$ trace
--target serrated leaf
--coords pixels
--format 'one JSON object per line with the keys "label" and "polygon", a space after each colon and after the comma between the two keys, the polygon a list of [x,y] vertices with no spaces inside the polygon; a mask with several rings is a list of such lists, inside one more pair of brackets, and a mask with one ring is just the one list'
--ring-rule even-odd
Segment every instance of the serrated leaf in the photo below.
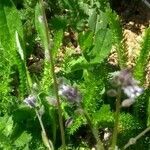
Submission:
{"label": "serrated leaf", "polygon": [[150,27],[145,30],[145,35],[143,39],[143,41],[141,45],[141,48],[139,57],[138,57],[134,71],[134,74],[137,79],[143,83],[144,82],[145,74],[145,66],[147,65],[149,57],[150,47]]}
{"label": "serrated leaf", "polygon": [[57,52],[61,45],[63,37],[63,30],[61,29],[62,30],[57,30],[54,34],[54,39],[53,44],[54,42],[52,50],[53,54],[54,59],[55,58],[57,54]]}
{"label": "serrated leaf", "polygon": [[12,133],[13,129],[13,122],[12,117],[9,117],[7,121],[6,123],[5,121],[5,127],[4,132],[3,130],[4,135],[8,136]]}
{"label": "serrated leaf", "polygon": [[17,147],[23,147],[27,145],[28,143],[29,145],[30,140],[31,142],[32,136],[26,132],[24,132],[15,140],[14,145]]}
{"label": "serrated leaf", "polygon": [[4,1],[6,0],[1,0],[0,3],[0,20],[1,18],[0,25],[0,40],[2,47],[8,51],[8,50],[12,51],[12,49],[15,49],[15,31],[16,33],[16,30],[23,39],[23,35],[22,24],[20,20],[19,15],[15,7],[11,2],[10,0]]}
{"label": "serrated leaf", "polygon": [[13,122],[12,117],[10,117],[6,115],[2,117],[0,117],[0,132],[6,136],[9,136],[12,132],[13,126]]}
{"label": "serrated leaf", "polygon": [[94,121],[96,124],[98,123],[102,123],[100,124],[105,123],[107,122],[108,123],[112,123],[113,121],[113,114],[110,110],[110,106],[108,105],[103,105],[100,109],[99,111],[98,111],[93,115]]}

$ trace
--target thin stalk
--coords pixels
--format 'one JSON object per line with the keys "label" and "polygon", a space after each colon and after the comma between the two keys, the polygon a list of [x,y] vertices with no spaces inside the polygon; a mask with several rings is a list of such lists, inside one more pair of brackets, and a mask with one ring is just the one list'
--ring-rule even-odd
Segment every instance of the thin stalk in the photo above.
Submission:
{"label": "thin stalk", "polygon": [[32,93],[32,87],[33,83],[32,85],[32,79],[31,78],[27,67],[25,63],[25,67],[27,79],[28,87],[28,91]]}
{"label": "thin stalk", "polygon": [[[40,125],[42,129],[43,137],[44,135],[45,143],[46,145],[49,150],[54,150],[52,142],[48,139],[45,128],[44,127],[41,117],[39,114],[38,110],[35,108],[34,109],[35,111],[39,121]],[[33,92],[32,89],[32,80],[28,71],[27,67],[25,65],[26,69],[25,67],[26,70],[27,80],[29,87],[30,92],[32,93]]]}
{"label": "thin stalk", "polygon": [[83,112],[91,129],[94,137],[96,141],[97,145],[96,143],[97,150],[104,150],[103,144],[99,137],[98,132],[98,131],[93,125],[91,119],[89,115],[86,111],[83,110]]}
{"label": "thin stalk", "polygon": [[136,143],[136,141],[146,134],[146,133],[150,131],[150,127],[147,128],[139,134],[134,138],[131,138],[128,142],[123,148],[124,150],[128,148],[130,146]]}
{"label": "thin stalk", "polygon": [[51,69],[52,75],[54,82],[54,88],[57,101],[58,107],[59,122],[60,125],[61,137],[63,149],[65,149],[65,137],[63,124],[62,115],[62,111],[59,97],[58,90],[58,86],[55,73],[54,70],[54,65],[52,55],[50,55],[51,65]]}
{"label": "thin stalk", "polygon": [[[61,105],[58,92],[58,86],[57,82],[56,77],[54,66],[54,62],[51,49],[50,44],[49,42],[48,46],[49,46],[48,50],[49,50],[50,61],[51,65],[51,70],[52,76],[54,83],[54,88],[57,101],[58,107],[59,123],[60,125],[61,137],[63,149],[65,149],[66,145],[65,147],[65,137],[63,124],[62,113]],[[43,0],[39,0],[40,3],[42,7],[43,20],[45,25],[47,36],[48,42],[50,38],[49,37],[49,32],[48,25],[45,13],[44,7]]]}
{"label": "thin stalk", "polygon": [[39,121],[40,125],[42,129],[42,131],[45,141],[45,143],[49,150],[53,150],[54,148],[53,149],[52,144],[49,143],[51,143],[48,138],[43,124],[41,117],[39,114],[38,110],[35,108],[35,111]]}
{"label": "thin stalk", "polygon": [[[34,109],[35,111],[39,121],[40,125],[42,129],[42,131],[45,141],[45,143],[49,150],[54,150],[52,142],[48,139],[45,128],[44,127],[41,117],[39,114],[38,110],[35,108]],[[29,84],[29,89],[31,93],[33,93],[32,88],[32,80],[29,73],[27,68],[25,64],[25,66],[26,71],[28,86]]]}
{"label": "thin stalk", "polygon": [[115,148],[117,144],[118,129],[119,121],[120,106],[121,96],[121,88],[118,88],[118,95],[116,101],[116,105],[115,120],[113,132],[112,143],[111,149],[114,150],[115,150]]}

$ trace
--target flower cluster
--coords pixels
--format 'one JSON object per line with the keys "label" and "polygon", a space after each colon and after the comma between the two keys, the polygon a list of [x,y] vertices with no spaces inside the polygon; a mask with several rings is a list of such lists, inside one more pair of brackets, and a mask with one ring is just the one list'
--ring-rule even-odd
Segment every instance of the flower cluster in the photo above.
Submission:
{"label": "flower cluster", "polygon": [[[139,82],[133,78],[132,74],[129,69],[125,69],[120,71],[115,74],[112,80],[113,85],[118,88],[121,88],[128,98],[129,99],[127,99],[122,102],[122,107],[128,107],[132,105],[135,101],[135,97],[136,98],[143,93],[143,88],[142,88],[138,86]],[[114,91],[116,90],[112,90],[107,93],[111,93],[113,95],[118,92]]]}
{"label": "flower cluster", "polygon": [[29,95],[28,97],[24,99],[24,103],[26,104],[31,108],[35,108],[36,106],[36,97],[34,96]]}
{"label": "flower cluster", "polygon": [[63,83],[64,84],[59,85],[59,95],[62,96],[68,100],[69,102],[74,103],[80,103],[81,99],[81,95],[77,89],[78,88],[75,88],[69,85],[67,85]]}

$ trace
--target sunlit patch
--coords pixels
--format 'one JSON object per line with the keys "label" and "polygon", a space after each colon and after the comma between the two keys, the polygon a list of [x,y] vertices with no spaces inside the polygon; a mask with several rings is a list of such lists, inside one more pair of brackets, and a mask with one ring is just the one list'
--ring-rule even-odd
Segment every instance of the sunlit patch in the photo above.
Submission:
{"label": "sunlit patch", "polygon": [[38,19],[39,22],[42,23],[44,19],[43,16],[39,16]]}

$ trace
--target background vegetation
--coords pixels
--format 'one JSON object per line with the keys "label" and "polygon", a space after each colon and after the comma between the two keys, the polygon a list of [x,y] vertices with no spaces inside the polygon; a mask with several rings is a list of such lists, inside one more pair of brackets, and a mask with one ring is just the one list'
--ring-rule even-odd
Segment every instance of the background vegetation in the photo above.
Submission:
{"label": "background vegetation", "polygon": [[[104,149],[108,149],[111,145],[113,130],[115,122],[115,113],[117,109],[115,106],[116,97],[112,97],[107,94],[110,89],[114,88],[114,84],[110,83],[111,78],[117,71],[128,68],[127,63],[126,48],[122,28],[119,17],[113,9],[117,5],[113,1],[101,0],[48,0],[44,1],[32,0],[23,0],[19,1],[15,0],[0,0],[0,81],[0,149],[7,150],[25,150],[32,149],[30,150],[57,149],[91,149],[95,147],[102,149],[101,144],[103,143]],[[141,46],[140,53],[136,60],[134,67],[131,69],[135,78],[140,82],[140,86],[144,88],[144,92],[138,97],[136,97],[136,101],[132,106],[125,108],[121,108],[119,115],[119,123],[117,127],[118,133],[117,144],[118,148],[123,149],[125,144],[127,144],[130,138],[135,137],[140,133],[150,127],[150,114],[149,85],[145,87],[146,76],[145,67],[149,62],[150,38],[150,26],[145,31]],[[150,149],[150,134],[147,132],[142,135],[138,141],[126,149],[137,150],[146,150]],[[112,65],[107,61],[113,47],[117,53],[118,59],[118,65]],[[23,102],[32,98],[28,96],[34,96],[32,100],[36,100],[35,104],[28,103],[29,107]],[[69,89],[69,94],[63,93],[64,87]],[[121,100],[125,99],[127,95],[121,94]],[[40,131],[43,123],[45,130]],[[65,134],[65,139],[63,136],[63,129]],[[106,140],[105,135],[109,135]],[[133,2],[138,4],[138,1]]]}

